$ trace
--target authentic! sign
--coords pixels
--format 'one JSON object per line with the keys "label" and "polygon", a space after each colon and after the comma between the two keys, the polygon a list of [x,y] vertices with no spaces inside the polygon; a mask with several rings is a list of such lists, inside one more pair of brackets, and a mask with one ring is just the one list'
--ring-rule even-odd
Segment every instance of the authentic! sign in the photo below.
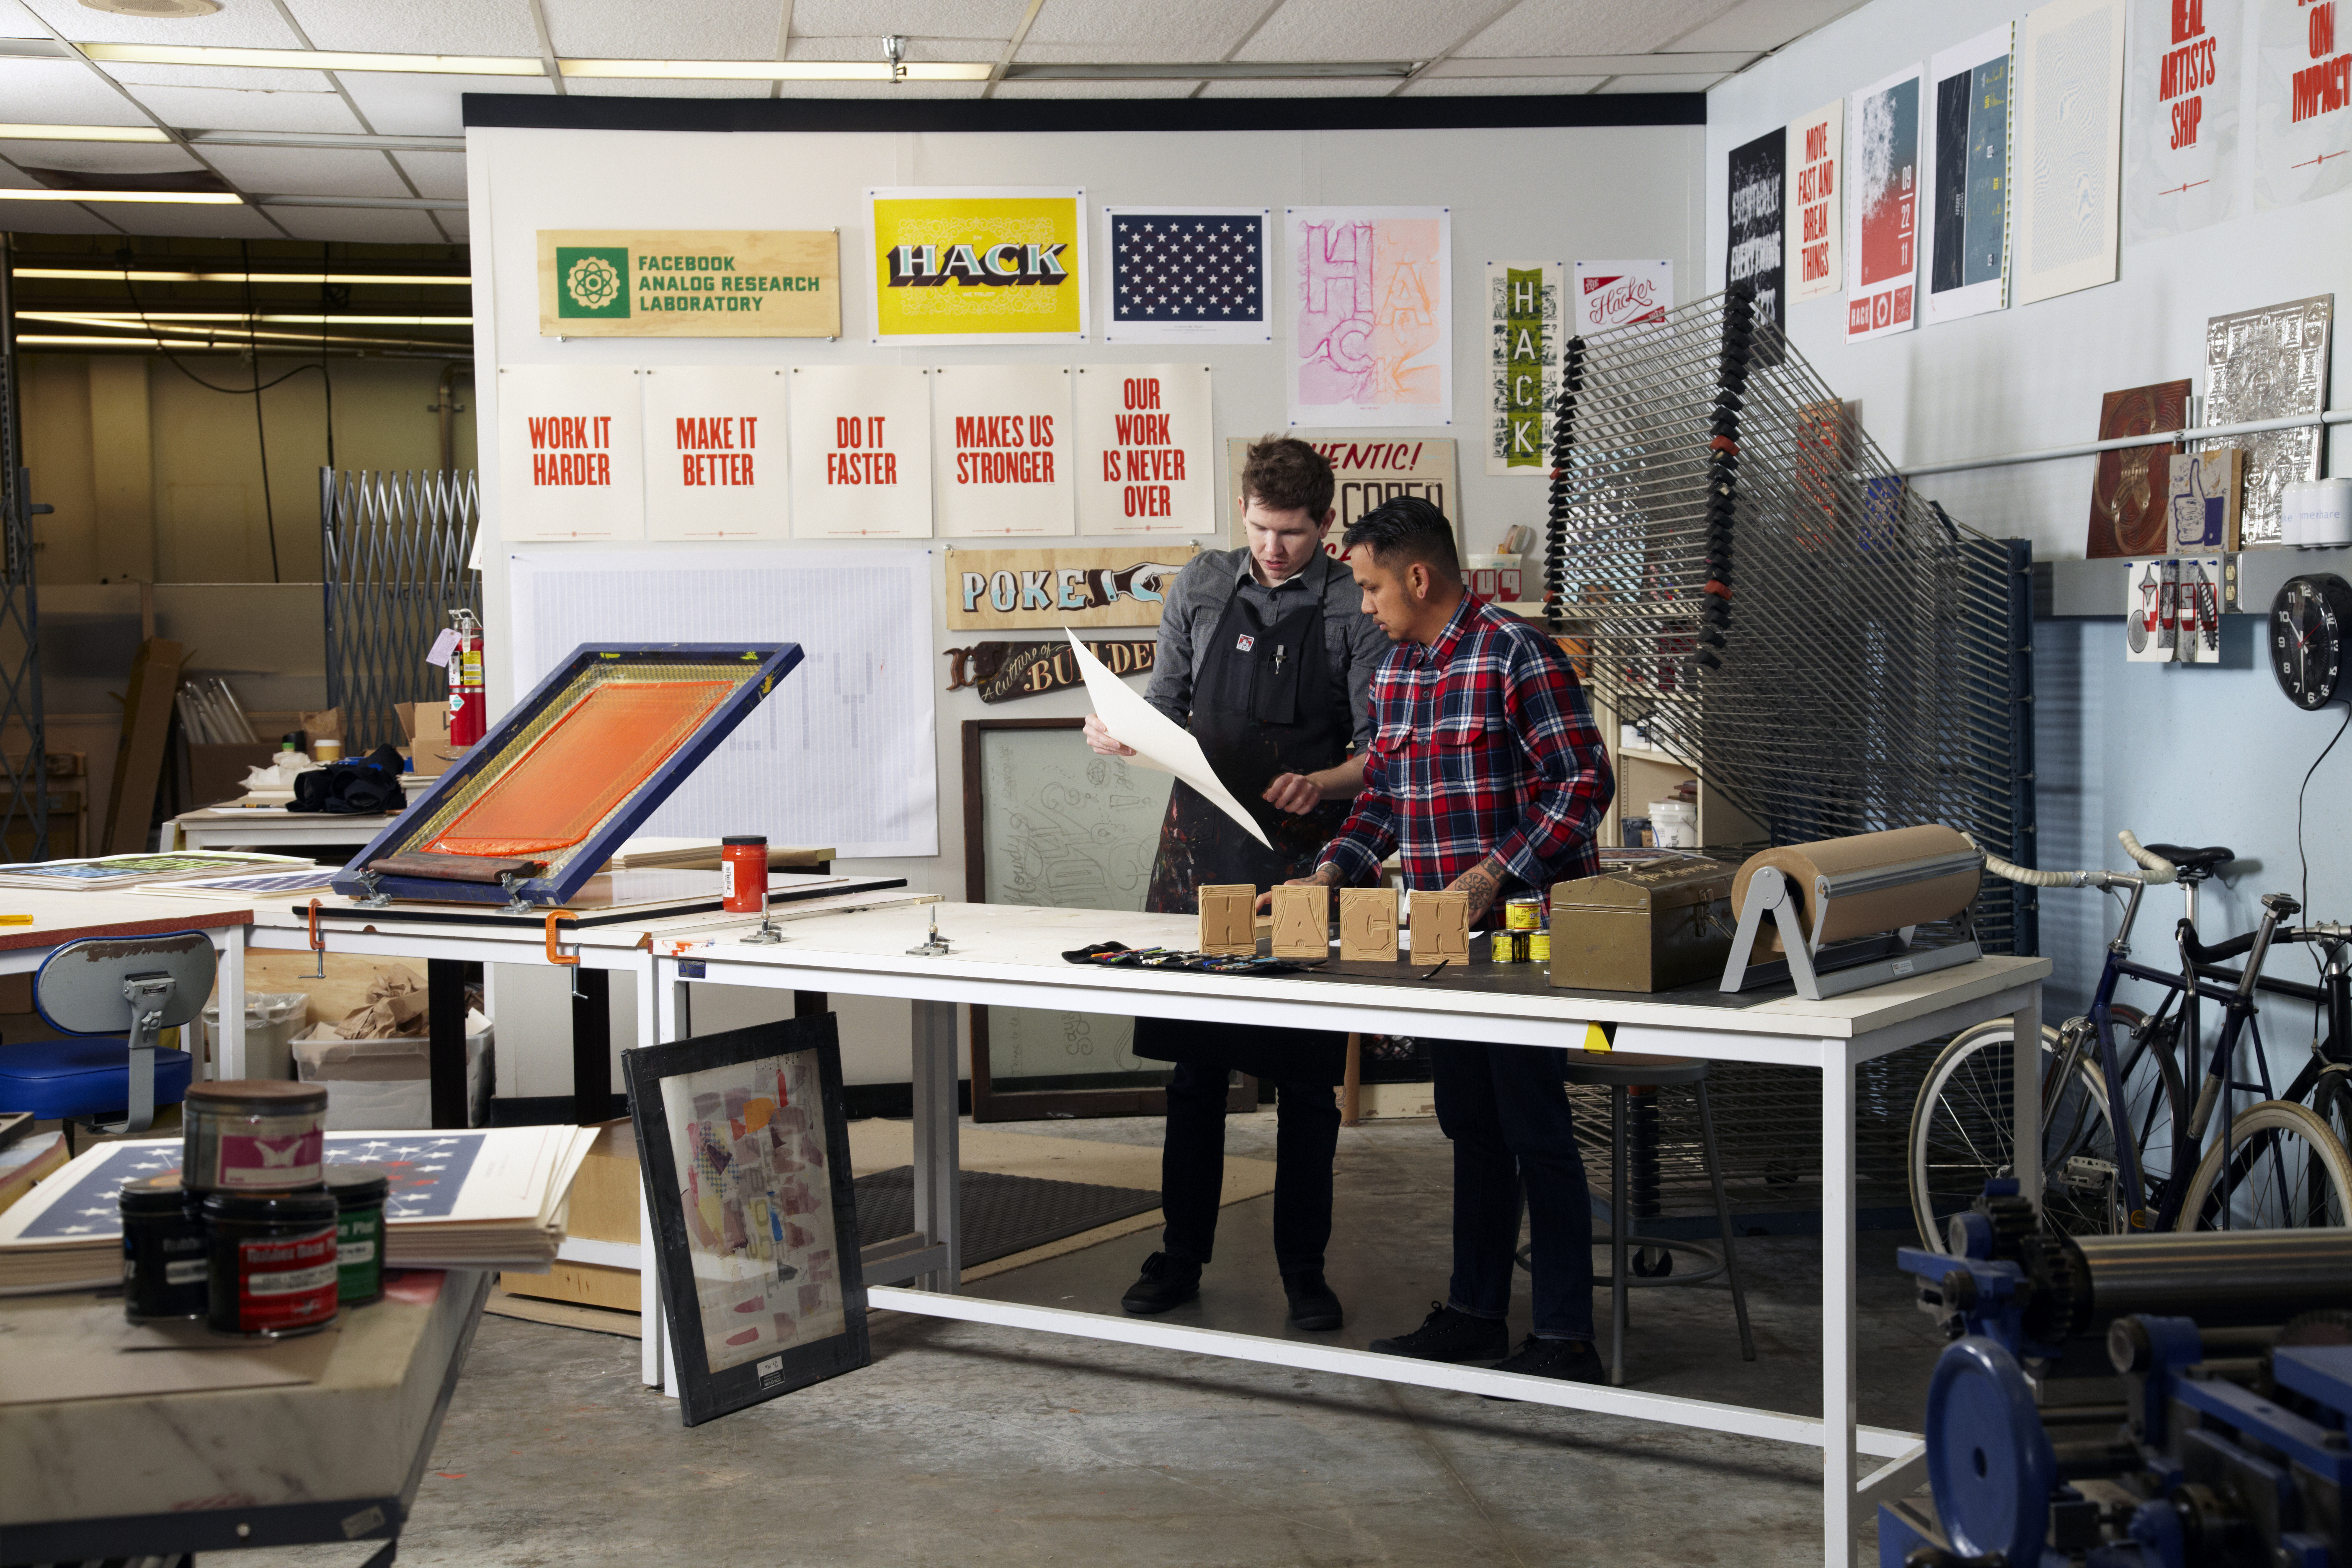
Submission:
{"label": "authentic! sign", "polygon": [[[983,702],[993,704],[1081,686],[1084,678],[1066,637],[1046,641],[994,642],[946,650],[950,662],[950,691],[974,688]],[[1156,652],[1155,639],[1088,640],[1086,647],[1116,675],[1147,673],[1153,668]]]}
{"label": "authentic! sign", "polygon": [[840,330],[839,243],[835,231],[542,231],[538,232],[540,328],[541,336],[839,337]]}

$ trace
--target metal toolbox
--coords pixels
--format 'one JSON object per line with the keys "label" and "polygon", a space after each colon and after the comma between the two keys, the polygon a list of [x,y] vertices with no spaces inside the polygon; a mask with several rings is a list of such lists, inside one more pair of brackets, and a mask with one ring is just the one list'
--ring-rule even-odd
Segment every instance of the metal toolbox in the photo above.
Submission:
{"label": "metal toolbox", "polygon": [[1555,884],[1550,893],[1550,981],[1556,987],[1652,994],[1720,977],[1731,941],[1730,893],[1736,868],[1719,862],[1679,857],[1638,862],[1595,877]]}

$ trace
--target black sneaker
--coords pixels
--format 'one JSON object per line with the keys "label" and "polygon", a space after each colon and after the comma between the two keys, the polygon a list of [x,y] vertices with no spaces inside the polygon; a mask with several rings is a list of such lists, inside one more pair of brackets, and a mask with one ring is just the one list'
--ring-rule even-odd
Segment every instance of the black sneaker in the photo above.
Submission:
{"label": "black sneaker", "polygon": [[1521,1342],[1517,1352],[1490,1370],[1586,1384],[1601,1384],[1607,1382],[1607,1369],[1591,1342],[1538,1338],[1531,1334]]}
{"label": "black sneaker", "polygon": [[1432,1311],[1419,1330],[1390,1339],[1376,1340],[1368,1347],[1373,1352],[1441,1363],[1458,1363],[1491,1361],[1508,1353],[1508,1325],[1503,1321],[1475,1317],[1434,1301]]}
{"label": "black sneaker", "polygon": [[1316,1331],[1336,1330],[1343,1325],[1343,1308],[1336,1294],[1329,1289],[1320,1269],[1283,1277],[1283,1284],[1288,1301],[1288,1321],[1298,1328]]}
{"label": "black sneaker", "polygon": [[1129,1314],[1148,1315],[1160,1313],[1198,1297],[1201,1264],[1156,1251],[1145,1261],[1139,1280],[1122,1296],[1121,1306]]}

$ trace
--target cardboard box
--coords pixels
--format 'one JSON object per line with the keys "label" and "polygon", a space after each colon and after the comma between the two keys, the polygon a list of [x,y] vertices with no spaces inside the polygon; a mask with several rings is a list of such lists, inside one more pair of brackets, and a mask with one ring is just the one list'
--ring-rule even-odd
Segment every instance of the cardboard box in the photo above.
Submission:
{"label": "cardboard box", "polygon": [[[567,1237],[634,1245],[639,1244],[639,1166],[632,1123],[625,1118],[604,1122],[569,1193],[566,1227]],[[640,1277],[635,1269],[559,1260],[548,1275],[505,1274],[500,1284],[509,1294],[573,1302],[633,1312],[641,1310]]]}
{"label": "cardboard box", "polygon": [[1643,862],[1599,876],[1557,884],[1551,889],[1549,977],[1554,986],[1613,992],[1654,993],[1721,977],[1734,928],[1728,901],[1736,868],[1717,862],[1678,858]]}
{"label": "cardboard box", "polygon": [[463,758],[463,751],[449,744],[448,709],[442,701],[395,704],[395,711],[409,744],[402,752],[410,758],[418,776],[436,777]]}

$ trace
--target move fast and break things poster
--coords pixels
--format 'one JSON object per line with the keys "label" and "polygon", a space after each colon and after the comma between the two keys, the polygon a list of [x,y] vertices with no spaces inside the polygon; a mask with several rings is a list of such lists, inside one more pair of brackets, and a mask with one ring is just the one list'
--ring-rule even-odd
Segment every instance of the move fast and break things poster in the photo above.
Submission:
{"label": "move fast and break things poster", "polygon": [[1444,426],[1452,418],[1452,288],[1450,209],[1440,207],[1301,207],[1286,209],[1291,322],[1286,340],[1286,392],[1291,426]]}
{"label": "move fast and break things poster", "polygon": [[1919,143],[1922,71],[1916,65],[1854,94],[1850,99],[1849,198],[1845,205],[1846,247],[1853,276],[1847,297],[1846,342],[1856,342],[1910,330],[1916,323],[1916,280],[1918,259],[1918,216],[1922,192]]}
{"label": "move fast and break things poster", "polygon": [[1784,284],[1790,302],[1800,302],[1835,293],[1843,289],[1843,227],[1840,207],[1843,181],[1843,100],[1840,99],[1790,123],[1786,131],[1790,215],[1784,234]]}

